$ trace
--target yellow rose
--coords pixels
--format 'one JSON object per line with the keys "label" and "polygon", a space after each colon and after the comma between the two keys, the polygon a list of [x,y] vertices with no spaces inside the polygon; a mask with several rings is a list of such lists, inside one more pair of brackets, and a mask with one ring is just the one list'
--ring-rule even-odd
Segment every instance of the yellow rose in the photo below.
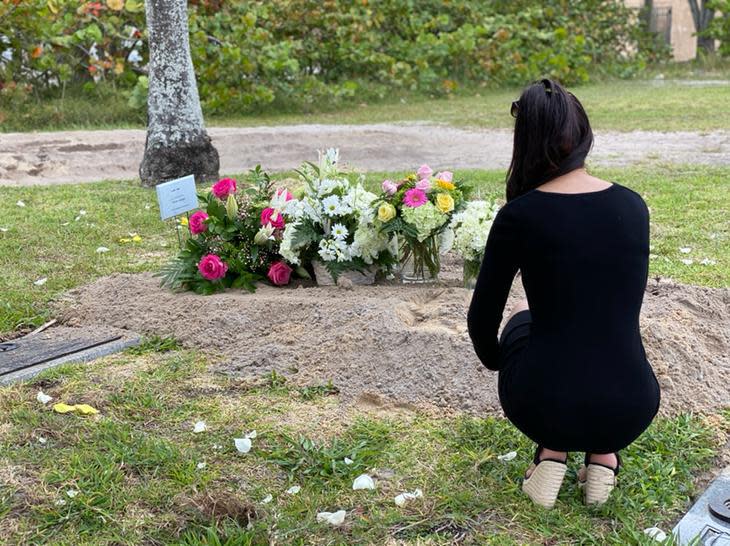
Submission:
{"label": "yellow rose", "polygon": [[445,180],[439,179],[437,179],[436,182],[437,186],[443,189],[448,190],[453,190],[457,187],[453,183]]}
{"label": "yellow rose", "polygon": [[454,200],[449,194],[443,193],[439,193],[436,197],[436,206],[441,212],[445,214],[450,212],[454,210]]}
{"label": "yellow rose", "polygon": [[394,206],[388,203],[382,203],[378,209],[378,219],[384,223],[389,221],[396,217],[396,210]]}

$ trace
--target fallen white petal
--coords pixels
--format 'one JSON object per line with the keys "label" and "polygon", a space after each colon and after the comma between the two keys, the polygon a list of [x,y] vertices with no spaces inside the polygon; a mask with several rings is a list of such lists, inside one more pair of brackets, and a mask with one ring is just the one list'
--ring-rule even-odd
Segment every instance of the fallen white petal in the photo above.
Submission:
{"label": "fallen white petal", "polygon": [[213,444],[212,449],[217,450],[223,449],[222,448],[223,446],[218,444]]}
{"label": "fallen white petal", "polygon": [[686,265],[692,265],[694,263],[692,259],[682,259],[681,262]]}
{"label": "fallen white petal", "polygon": [[81,218],[80,214],[79,216],[76,216],[74,220],[76,222],[80,220]]}
{"label": "fallen white petal", "polygon": [[206,462],[199,462],[196,467],[197,467],[198,470],[202,470],[203,469],[207,466]]}
{"label": "fallen white petal", "polygon": [[46,283],[48,279],[45,277],[35,280],[33,284],[37,286],[41,286],[45,284]]}
{"label": "fallen white petal", "polygon": [[261,504],[266,504],[270,503],[273,499],[273,496],[270,494],[265,497],[265,498],[261,500]]}
{"label": "fallen white petal", "polygon": [[79,211],[79,215],[82,216],[86,215],[86,211],[82,209]]}
{"label": "fallen white petal", "polygon": [[252,430],[244,435],[244,438],[255,439],[257,436],[257,432],[256,430]]}
{"label": "fallen white petal", "polygon": [[207,430],[207,426],[205,422],[206,421],[199,421],[195,423],[193,431],[195,433],[199,433],[203,432]]}
{"label": "fallen white petal", "polygon": [[63,499],[58,499],[60,500],[57,500],[53,503],[57,506],[64,506],[66,503],[67,502]]}
{"label": "fallen white petal", "polygon": [[417,489],[412,492],[405,492],[397,495],[394,499],[395,504],[400,507],[404,506],[408,500],[419,498],[423,496],[422,489]]}
{"label": "fallen white petal", "polygon": [[62,226],[67,226],[71,223],[69,222],[65,222],[60,225]]}
{"label": "fallen white petal", "polygon": [[8,231],[9,229],[10,228],[0,227],[0,232],[3,232],[4,233]]}
{"label": "fallen white petal", "polygon": [[22,200],[18,200],[16,204],[19,207],[24,207],[26,206],[24,202]]}
{"label": "fallen white petal", "polygon": [[97,254],[98,253],[104,253],[109,252],[110,249],[106,247],[102,246],[101,246],[96,249]]}
{"label": "fallen white petal", "polygon": [[42,391],[39,391],[36,397],[37,401],[43,404],[47,404],[49,402],[54,398],[46,394]]}
{"label": "fallen white petal", "polygon": [[301,488],[299,485],[295,485],[286,490],[286,493],[292,495],[298,494],[300,492]]}
{"label": "fallen white petal", "polygon": [[353,483],[352,489],[354,490],[371,489],[375,489],[375,485],[374,481],[370,476],[366,474],[362,474],[355,479]]}
{"label": "fallen white petal", "polygon": [[69,489],[66,493],[69,498],[73,498],[77,496],[79,492],[77,491],[79,490]]}
{"label": "fallen white petal", "polygon": [[699,264],[706,265],[716,265],[717,262],[715,260],[707,258],[705,258],[699,262],[701,263]]}
{"label": "fallen white petal", "polygon": [[679,250],[681,253],[685,253],[686,254],[691,252],[691,247],[680,247]]}
{"label": "fallen white petal", "polygon": [[666,533],[657,527],[652,527],[644,529],[644,533],[658,542],[664,542],[667,537]]}
{"label": "fallen white petal", "polygon": [[145,206],[145,210],[150,210],[151,206],[152,205],[146,204]]}
{"label": "fallen white petal", "polygon": [[497,456],[498,460],[505,462],[508,462],[512,460],[517,456],[517,452],[515,451],[511,451],[507,453],[502,455]]}
{"label": "fallen white petal", "polygon": [[252,441],[248,438],[238,438],[234,440],[234,444],[237,450],[241,453],[248,453],[252,446]]}
{"label": "fallen white petal", "polygon": [[346,514],[346,510],[340,510],[336,512],[323,512],[317,513],[316,518],[317,523],[327,523],[334,526],[339,526],[344,522]]}
{"label": "fallen white petal", "polygon": [[46,444],[47,443],[47,439],[46,438],[41,436],[42,437],[38,437],[38,442],[42,444]]}
{"label": "fallen white petal", "polygon": [[354,461],[351,459],[347,457],[345,457],[344,460],[344,464],[347,465],[352,465]]}

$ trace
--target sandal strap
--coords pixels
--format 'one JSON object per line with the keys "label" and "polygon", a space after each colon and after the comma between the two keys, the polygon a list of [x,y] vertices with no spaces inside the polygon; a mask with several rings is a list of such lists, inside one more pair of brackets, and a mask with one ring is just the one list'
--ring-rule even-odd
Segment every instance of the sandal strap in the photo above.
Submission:
{"label": "sandal strap", "polygon": [[533,464],[538,465],[542,462],[546,461],[550,461],[562,464],[567,464],[567,453],[566,455],[566,459],[562,460],[550,457],[540,458],[540,454],[543,448],[543,446],[538,445],[536,449],[535,454],[533,458]]}
{"label": "sandal strap", "polygon": [[586,468],[590,465],[600,466],[611,470],[616,477],[619,473],[620,469],[622,466],[622,460],[618,452],[613,453],[616,457],[617,462],[617,466],[615,467],[600,463],[590,461],[590,457],[592,454],[585,452],[584,465]]}

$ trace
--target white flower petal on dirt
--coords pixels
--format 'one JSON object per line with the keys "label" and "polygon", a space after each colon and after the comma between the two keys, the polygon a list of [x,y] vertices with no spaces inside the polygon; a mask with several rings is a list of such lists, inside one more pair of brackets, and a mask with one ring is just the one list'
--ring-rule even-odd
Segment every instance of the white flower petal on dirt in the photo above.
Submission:
{"label": "white flower petal on dirt", "polygon": [[502,455],[498,455],[497,459],[503,462],[508,462],[513,460],[517,456],[517,452],[515,451],[511,451],[507,453]]}
{"label": "white flower petal on dirt", "polygon": [[717,262],[715,260],[707,258],[705,258],[700,261],[700,264],[707,266],[708,265],[716,265]]}
{"label": "white flower petal on dirt", "polygon": [[46,276],[35,281],[34,282],[33,284],[37,286],[41,286],[45,284],[47,281],[48,280]]}
{"label": "white flower petal on dirt", "polygon": [[234,444],[239,453],[247,453],[251,450],[252,444],[251,440],[248,438],[234,438]]}
{"label": "white flower petal on dirt", "polygon": [[244,438],[255,439],[257,436],[257,432],[256,430],[252,430],[251,432],[245,433]]}
{"label": "white flower petal on dirt", "polygon": [[47,443],[47,439],[44,437],[40,436],[39,438],[38,436],[38,442],[42,444],[46,444]]}
{"label": "white flower petal on dirt", "polygon": [[345,457],[343,462],[344,462],[345,465],[352,465],[354,461],[351,459],[347,457]]}
{"label": "white flower petal on dirt", "polygon": [[101,246],[96,249],[97,254],[98,253],[105,253],[110,251],[110,249],[106,247],[102,246]]}
{"label": "white flower petal on dirt", "polygon": [[286,492],[287,494],[292,495],[298,494],[301,490],[301,486],[297,485],[295,485],[286,490]]}
{"label": "white flower petal on dirt", "polygon": [[273,500],[273,496],[270,494],[269,494],[261,500],[261,504],[267,504],[269,503]]}
{"label": "white flower petal on dirt", "polygon": [[53,400],[53,397],[44,393],[43,391],[39,391],[36,397],[37,401],[43,404],[46,404],[52,400]]}
{"label": "white flower petal on dirt", "polygon": [[66,491],[66,495],[70,498],[73,498],[77,496],[79,492],[79,491],[74,489],[70,489]]}
{"label": "white flower petal on dirt", "polygon": [[203,469],[207,466],[206,462],[201,462],[197,463],[196,467],[198,470],[202,470]]}
{"label": "white flower petal on dirt", "polygon": [[371,476],[367,474],[362,474],[355,479],[353,483],[352,489],[354,490],[375,489],[375,483]]}
{"label": "white flower petal on dirt", "polygon": [[207,426],[205,421],[199,421],[194,424],[193,432],[196,433],[201,433],[206,431],[207,430]]}
{"label": "white flower petal on dirt", "polygon": [[63,499],[59,499],[54,502],[54,504],[57,506],[64,506],[66,503],[67,502]]}
{"label": "white flower petal on dirt", "polygon": [[664,542],[667,537],[666,533],[657,527],[650,527],[643,530],[643,533],[652,538],[658,542]]}
{"label": "white flower petal on dirt", "polygon": [[691,259],[682,259],[681,262],[686,265],[691,265],[695,262]]}
{"label": "white flower petal on dirt", "polygon": [[18,200],[16,203],[17,206],[22,208],[23,207],[27,206],[26,205],[22,200]]}
{"label": "white flower petal on dirt", "polygon": [[335,526],[339,526],[344,522],[346,514],[346,510],[341,510],[334,512],[321,512],[317,513],[316,518],[317,523],[326,523]]}
{"label": "white flower petal on dirt", "polygon": [[682,253],[686,254],[691,252],[691,247],[680,247],[679,250]]}
{"label": "white flower petal on dirt", "polygon": [[419,498],[423,496],[422,489],[417,489],[412,492],[405,492],[398,495],[394,498],[395,504],[400,507],[404,506],[407,501],[414,499]]}

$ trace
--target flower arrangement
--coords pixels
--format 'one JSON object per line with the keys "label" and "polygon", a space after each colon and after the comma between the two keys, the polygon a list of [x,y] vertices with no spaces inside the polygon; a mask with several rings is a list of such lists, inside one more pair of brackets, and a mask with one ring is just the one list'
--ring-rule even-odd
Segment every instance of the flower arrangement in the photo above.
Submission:
{"label": "flower arrangement", "polygon": [[422,165],[416,172],[397,182],[386,180],[382,183],[382,193],[375,203],[375,212],[381,225],[381,232],[398,236],[403,267],[401,272],[404,282],[423,282],[429,278],[436,279],[440,268],[439,247],[439,237],[449,224],[453,215],[463,207],[465,199],[465,188],[453,179],[453,173],[446,171],[436,173],[427,165]]}
{"label": "flower arrangement", "polygon": [[214,184],[210,190],[197,195],[203,207],[191,215],[187,224],[190,234],[177,257],[161,270],[162,285],[175,289],[184,288],[203,294],[209,294],[224,288],[241,288],[251,291],[255,290],[255,282],[266,278],[275,285],[287,285],[294,270],[280,255],[280,245],[286,225],[285,212],[296,203],[292,195],[285,189],[274,190],[269,176],[258,167],[250,172],[250,184],[242,190],[234,179],[225,178]]}
{"label": "flower arrangement", "polygon": [[320,262],[335,283],[344,271],[365,271],[372,268],[388,270],[395,262],[396,254],[390,243],[390,238],[381,232],[375,223],[372,203],[377,197],[363,188],[361,181],[353,183],[338,169],[339,153],[337,149],[330,149],[320,155],[318,164],[305,163],[298,172],[304,183],[303,196],[284,213],[289,222],[284,230],[280,248],[281,255],[290,263],[301,266],[307,266]]}
{"label": "flower arrangement", "polygon": [[444,238],[448,240],[442,251],[453,250],[464,259],[464,282],[467,287],[473,287],[483,259],[487,238],[493,221],[499,209],[498,204],[483,200],[475,200],[467,202],[463,211],[453,215],[449,227],[452,236]]}

